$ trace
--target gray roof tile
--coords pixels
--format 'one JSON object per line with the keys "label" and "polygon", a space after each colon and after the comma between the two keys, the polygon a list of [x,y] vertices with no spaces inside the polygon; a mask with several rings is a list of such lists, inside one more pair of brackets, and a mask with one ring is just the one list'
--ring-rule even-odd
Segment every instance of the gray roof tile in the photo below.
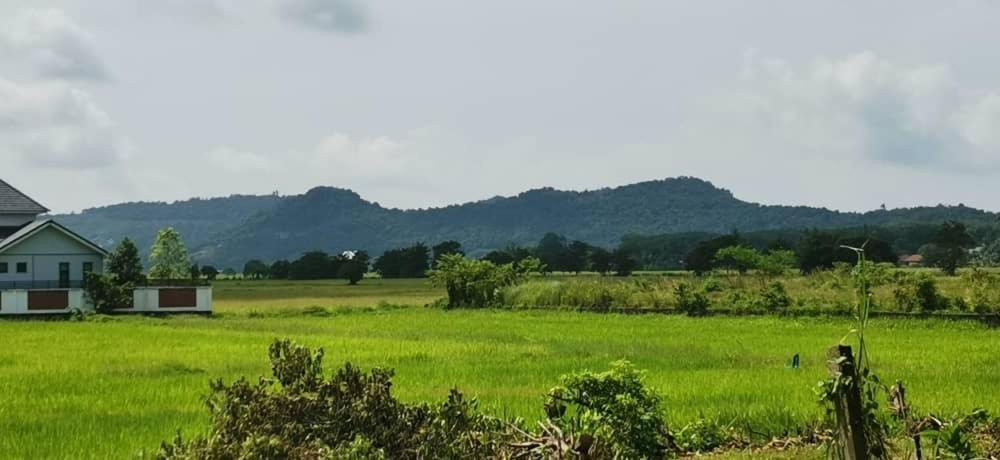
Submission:
{"label": "gray roof tile", "polygon": [[0,178],[0,214],[40,214],[48,212],[49,210],[37,202],[21,192]]}

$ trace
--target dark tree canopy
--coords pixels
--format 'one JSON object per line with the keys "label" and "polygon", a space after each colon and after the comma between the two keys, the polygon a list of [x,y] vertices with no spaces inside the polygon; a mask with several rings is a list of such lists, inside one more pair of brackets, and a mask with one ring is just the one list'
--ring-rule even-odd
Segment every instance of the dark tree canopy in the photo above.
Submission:
{"label": "dark tree canopy", "polygon": [[685,257],[684,264],[685,269],[700,274],[708,272],[716,267],[716,253],[722,248],[745,245],[744,241],[739,234],[735,233],[706,240],[701,242]]}
{"label": "dark tree canopy", "polygon": [[375,260],[373,269],[384,278],[414,278],[425,277],[426,273],[429,268],[429,261],[430,255],[427,246],[422,243],[418,243],[406,248],[401,248],[388,250]]}
{"label": "dark tree canopy", "polygon": [[462,255],[466,254],[462,250],[462,246],[460,242],[452,240],[448,240],[440,243],[432,247],[433,261],[433,266],[436,266],[438,261],[442,256],[450,254],[457,254]]}
{"label": "dark tree canopy", "polygon": [[243,272],[244,277],[250,279],[262,279],[268,277],[271,268],[264,262],[260,260],[255,259],[249,261],[244,265]]}
{"label": "dark tree canopy", "polygon": [[271,264],[268,270],[268,276],[272,279],[276,279],[281,280],[290,278],[290,269],[291,263],[287,260],[278,260]]}
{"label": "dark tree canopy", "polygon": [[108,259],[107,266],[108,272],[114,276],[120,283],[127,284],[138,284],[144,279],[142,262],[139,253],[138,249],[130,238],[125,237],[111,254]]}
{"label": "dark tree canopy", "polygon": [[976,243],[975,239],[969,234],[964,223],[953,221],[947,221],[942,223],[929,242],[921,250],[925,263],[931,266],[940,268],[945,274],[955,275],[959,267],[967,263],[969,256],[968,250],[973,248]]}

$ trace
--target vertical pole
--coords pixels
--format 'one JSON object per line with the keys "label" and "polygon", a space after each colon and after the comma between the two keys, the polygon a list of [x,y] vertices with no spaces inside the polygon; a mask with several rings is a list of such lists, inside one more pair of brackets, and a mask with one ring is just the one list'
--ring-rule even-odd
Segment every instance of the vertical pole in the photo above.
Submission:
{"label": "vertical pole", "polygon": [[847,345],[839,345],[829,349],[828,353],[830,373],[836,378],[841,378],[844,385],[841,391],[837,394],[836,409],[839,437],[844,450],[845,458],[849,460],[869,460],[862,405],[861,388],[851,347]]}

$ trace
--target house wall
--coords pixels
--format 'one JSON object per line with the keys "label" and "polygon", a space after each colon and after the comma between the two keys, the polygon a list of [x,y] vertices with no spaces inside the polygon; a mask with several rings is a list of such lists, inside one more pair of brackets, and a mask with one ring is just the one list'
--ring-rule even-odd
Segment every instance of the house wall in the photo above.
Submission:
{"label": "house wall", "polygon": [[0,227],[18,227],[33,221],[37,218],[35,214],[0,214]]}
{"label": "house wall", "polygon": [[[59,263],[64,262],[70,263],[70,281],[83,281],[83,263],[88,262],[93,264],[95,272],[103,272],[103,256],[95,251],[58,230],[50,227],[43,230],[0,254],[0,262],[8,263],[8,273],[0,275],[0,282],[11,281],[59,281]],[[20,261],[28,264],[28,273],[16,274],[16,265]]]}

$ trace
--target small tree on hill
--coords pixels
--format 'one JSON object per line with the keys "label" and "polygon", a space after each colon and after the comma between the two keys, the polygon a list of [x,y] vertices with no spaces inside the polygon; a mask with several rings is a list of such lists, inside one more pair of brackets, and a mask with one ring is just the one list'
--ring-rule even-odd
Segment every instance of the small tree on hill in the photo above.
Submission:
{"label": "small tree on hill", "polygon": [[189,255],[180,234],[172,228],[168,227],[159,232],[151,250],[150,259],[152,266],[149,274],[152,279],[185,279],[190,273],[191,264]]}
{"label": "small tree on hill", "polygon": [[115,277],[119,283],[126,284],[139,284],[143,279],[143,269],[142,262],[137,247],[130,238],[125,237],[118,245],[108,258],[107,265],[107,271]]}

